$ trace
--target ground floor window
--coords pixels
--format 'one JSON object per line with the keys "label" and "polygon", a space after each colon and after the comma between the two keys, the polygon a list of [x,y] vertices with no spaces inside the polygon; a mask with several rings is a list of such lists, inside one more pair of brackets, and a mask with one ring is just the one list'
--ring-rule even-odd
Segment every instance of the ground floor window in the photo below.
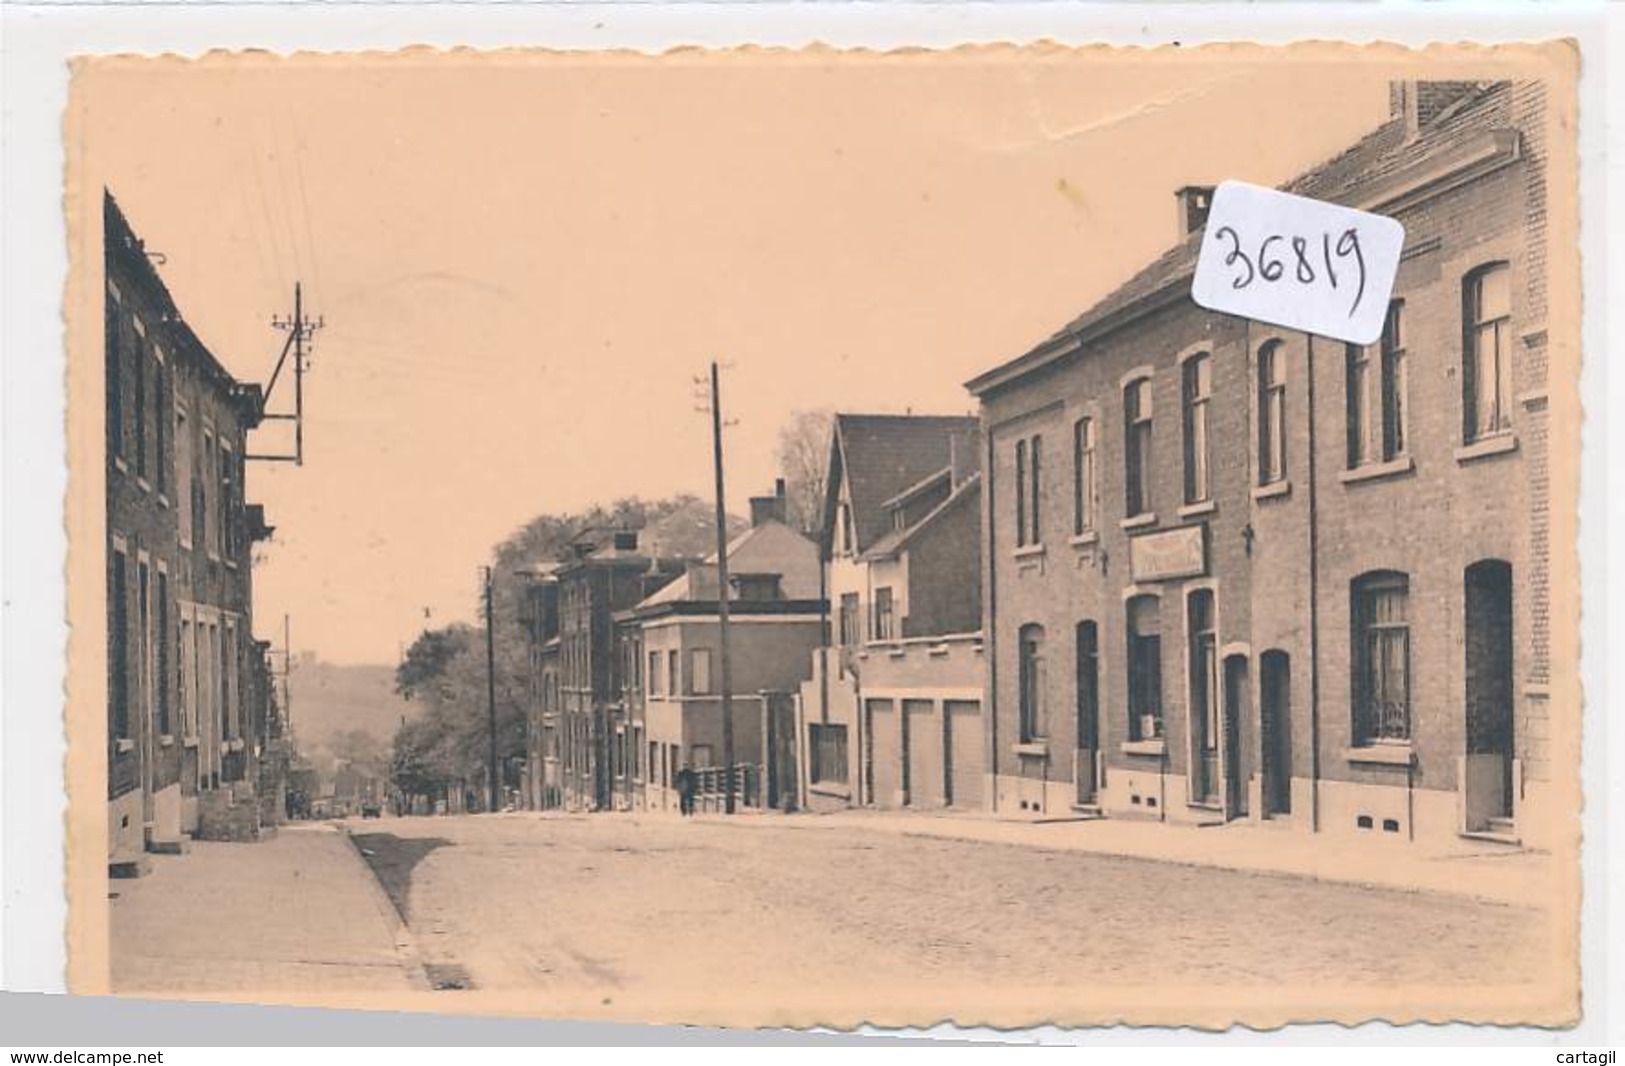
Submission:
{"label": "ground floor window", "polygon": [[1127,631],[1129,736],[1131,740],[1138,741],[1157,739],[1163,737],[1163,721],[1161,679],[1162,671],[1160,633],[1159,600],[1156,596],[1142,595],[1130,599],[1127,604]]}
{"label": "ground floor window", "polygon": [[1359,577],[1352,585],[1353,673],[1353,731],[1356,744],[1409,741],[1411,737],[1408,601],[1408,579],[1403,573],[1379,572]]}
{"label": "ground floor window", "polygon": [[827,724],[810,724],[809,729],[809,779],[811,783],[846,784],[849,780],[847,727],[843,725]]}

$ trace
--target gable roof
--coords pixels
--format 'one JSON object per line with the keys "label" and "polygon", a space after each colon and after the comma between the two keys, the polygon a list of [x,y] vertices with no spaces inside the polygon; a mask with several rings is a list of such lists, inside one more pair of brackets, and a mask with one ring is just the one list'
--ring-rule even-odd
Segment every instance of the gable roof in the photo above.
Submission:
{"label": "gable roof", "polygon": [[[780,577],[785,599],[810,600],[819,598],[819,566],[815,545],[804,535],[777,521],[769,521],[750,528],[729,543],[728,550],[732,577],[755,573],[770,573]],[[639,604],[639,609],[673,602],[715,598],[717,591],[717,555],[714,551],[696,567],[689,567],[683,575],[654,593]]]}
{"label": "gable roof", "polygon": [[[914,537],[960,505],[979,499],[980,482],[981,476],[979,472],[971,475],[953,490],[949,496],[914,524],[901,530],[892,529],[877,539],[863,554],[863,558],[869,561],[891,557],[909,546]],[[979,521],[979,515],[973,515],[972,521]]]}
{"label": "gable roof", "polygon": [[855,551],[861,554],[890,529],[885,503],[952,465],[956,453],[973,465],[979,422],[975,416],[837,414],[834,419],[828,480],[825,493],[823,547],[826,553],[833,542],[837,506],[843,479],[851,504]]}
{"label": "gable roof", "polygon": [[[1493,82],[1465,93],[1413,136],[1409,136],[1404,116],[1393,117],[1343,152],[1315,166],[1280,187],[1293,194],[1371,210],[1394,199],[1396,179],[1426,160],[1451,154],[1511,122],[1506,106],[1511,94],[1511,82]],[[1188,284],[1193,276],[1204,231],[1199,227],[1050,337],[1026,353],[977,376],[964,386],[977,397],[1075,351],[1080,343],[1111,332],[1147,312],[1189,296]]]}

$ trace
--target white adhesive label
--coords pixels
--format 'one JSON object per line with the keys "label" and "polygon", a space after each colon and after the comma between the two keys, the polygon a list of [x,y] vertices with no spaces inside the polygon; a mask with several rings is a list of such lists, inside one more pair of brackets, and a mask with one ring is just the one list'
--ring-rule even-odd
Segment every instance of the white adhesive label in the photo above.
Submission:
{"label": "white adhesive label", "polygon": [[1381,335],[1404,241],[1404,227],[1394,219],[1241,182],[1226,181],[1214,193],[1192,288],[1192,299],[1204,308],[1359,344],[1373,344]]}

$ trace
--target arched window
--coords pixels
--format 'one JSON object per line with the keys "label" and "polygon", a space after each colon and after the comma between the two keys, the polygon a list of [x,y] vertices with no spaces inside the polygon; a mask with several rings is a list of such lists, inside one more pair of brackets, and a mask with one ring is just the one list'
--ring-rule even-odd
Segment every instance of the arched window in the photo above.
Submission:
{"label": "arched window", "polygon": [[1163,735],[1159,600],[1156,596],[1142,595],[1131,598],[1126,604],[1129,714],[1129,737],[1136,741],[1157,739]]}
{"label": "arched window", "polygon": [[1509,267],[1505,262],[1486,265],[1468,274],[1463,283],[1464,349],[1463,353],[1464,443],[1507,432],[1510,427],[1510,350],[1511,284]]}
{"label": "arched window", "polygon": [[1286,387],[1285,360],[1281,341],[1273,340],[1262,345],[1257,354],[1259,451],[1258,460],[1258,484],[1267,485],[1283,481],[1287,477],[1286,460],[1286,413],[1285,409]]}
{"label": "arched window", "polygon": [[1352,631],[1353,735],[1356,746],[1388,742],[1408,742],[1411,738],[1410,650],[1408,604],[1408,577],[1400,572],[1379,571],[1360,576],[1351,583]]}
{"label": "arched window", "polygon": [[1203,352],[1186,359],[1182,367],[1183,435],[1184,439],[1184,496],[1186,504],[1206,501],[1210,495],[1209,446],[1209,407],[1212,389],[1212,361],[1209,353]]}
{"label": "arched window", "polygon": [[1020,735],[1022,742],[1029,742],[1047,737],[1047,725],[1043,647],[1044,635],[1043,626],[1028,624],[1019,630],[1019,683]]}

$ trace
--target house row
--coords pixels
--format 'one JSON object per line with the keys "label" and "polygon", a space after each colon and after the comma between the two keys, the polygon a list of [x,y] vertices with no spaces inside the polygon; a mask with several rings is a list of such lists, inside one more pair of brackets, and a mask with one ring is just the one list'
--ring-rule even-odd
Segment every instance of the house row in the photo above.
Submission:
{"label": "house row", "polygon": [[[781,808],[958,808],[1028,819],[1115,817],[1201,825],[1247,820],[1290,830],[1383,840],[1533,840],[1551,802],[1553,714],[1550,695],[1546,104],[1541,83],[1394,82],[1388,120],[1348,149],[1284,185],[1286,191],[1388,215],[1405,226],[1405,244],[1381,339],[1359,346],[1206,310],[1189,296],[1212,188],[1179,189],[1173,247],[1047,339],[966,383],[979,411],[966,417],[840,414],[833,420],[821,536],[816,545],[783,525],[782,494],[753,502],[753,526],[729,548],[735,754],[752,801]],[[717,765],[720,729],[717,561],[660,559],[624,530],[589,540],[536,582],[536,702],[527,771],[534,805],[596,809],[670,807],[676,770]]]}
{"label": "house row", "polygon": [[148,853],[180,851],[186,838],[251,839],[275,819],[281,797],[266,792],[261,771],[279,765],[269,750],[281,734],[265,645],[252,635],[251,548],[270,534],[261,508],[245,502],[246,437],[264,412],[261,389],[234,379],[189,327],[111,193],[104,197],[105,456],[106,500],[108,864],[112,875],[135,876],[146,870]]}

